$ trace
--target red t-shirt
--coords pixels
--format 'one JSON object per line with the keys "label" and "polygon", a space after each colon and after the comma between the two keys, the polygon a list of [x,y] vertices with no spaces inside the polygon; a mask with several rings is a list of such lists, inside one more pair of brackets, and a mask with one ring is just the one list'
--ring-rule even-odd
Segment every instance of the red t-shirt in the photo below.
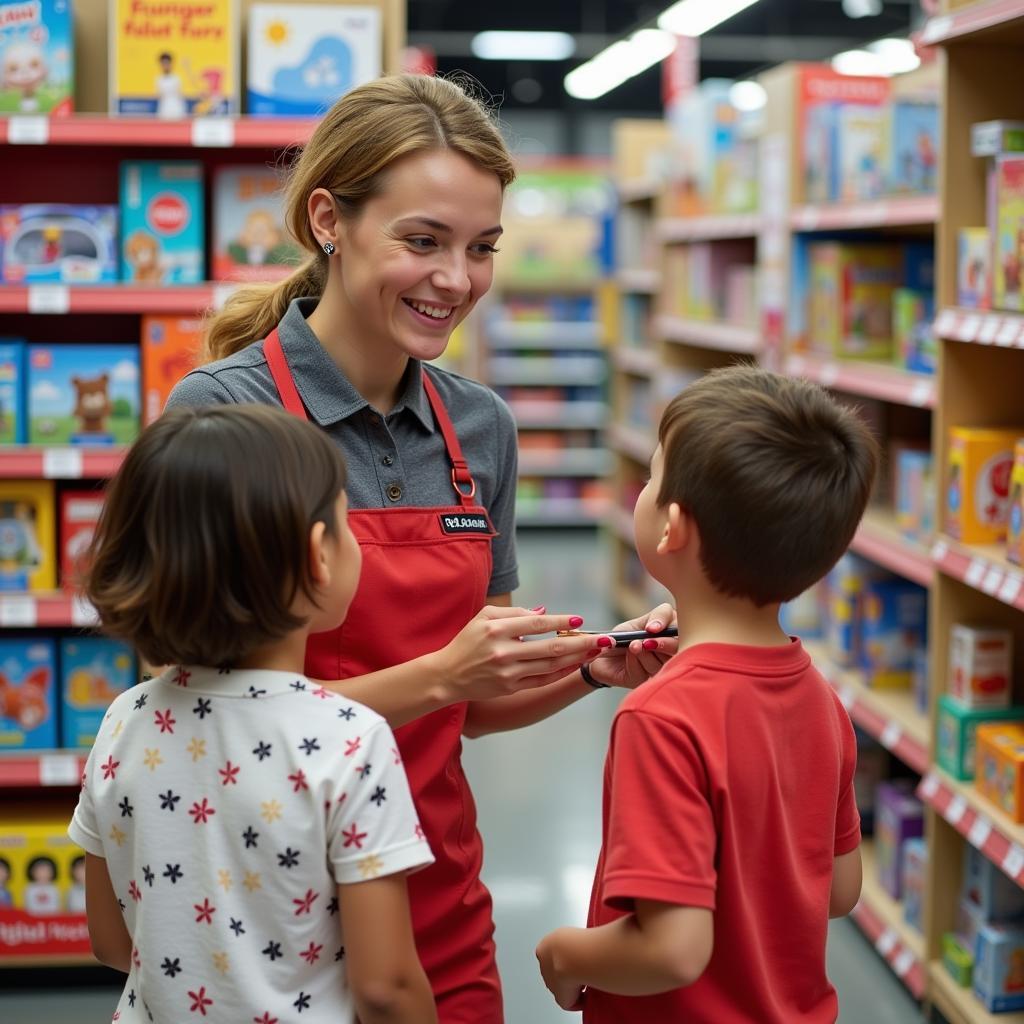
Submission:
{"label": "red t-shirt", "polygon": [[711,909],[714,913],[714,952],[702,977],[691,986],[651,997],[621,997],[590,989],[585,995],[583,1021],[593,1024],[835,1024],[838,998],[826,975],[825,951],[834,856],[854,850],[861,838],[853,787],[856,747],[852,725],[836,694],[818,673],[798,640],[786,647],[768,648],[705,643],[679,653],[658,675],[625,698],[614,720],[605,770],[602,847],[591,902],[589,926],[600,926],[631,912],[637,898]]}

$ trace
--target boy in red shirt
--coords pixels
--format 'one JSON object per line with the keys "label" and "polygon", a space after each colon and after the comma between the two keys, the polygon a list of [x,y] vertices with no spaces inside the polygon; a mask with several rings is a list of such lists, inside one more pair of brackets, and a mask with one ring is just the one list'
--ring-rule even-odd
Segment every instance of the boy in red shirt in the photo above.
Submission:
{"label": "boy in red shirt", "polygon": [[861,875],[859,819],[854,798],[855,738],[847,713],[799,643],[778,627],[779,605],[803,592],[827,573],[850,543],[873,485],[878,448],[864,425],[817,386],[744,366],[710,373],[671,401],[662,419],[649,482],[637,501],[634,520],[637,549],[646,569],[673,593],[678,611],[679,652],[660,673],[625,698],[614,720],[605,770],[602,842],[587,929],[560,928],[543,939],[536,950],[545,982],[563,1009],[582,1009],[584,1024],[834,1024],[838,1000],[825,972],[827,919],[848,914],[860,897]]}

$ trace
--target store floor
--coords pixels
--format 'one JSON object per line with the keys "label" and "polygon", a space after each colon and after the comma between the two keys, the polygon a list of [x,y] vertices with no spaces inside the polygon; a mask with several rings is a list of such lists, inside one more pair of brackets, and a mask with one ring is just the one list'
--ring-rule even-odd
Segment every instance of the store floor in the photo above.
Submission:
{"label": "store floor", "polygon": [[[494,896],[500,968],[504,979],[508,1024],[559,1024],[580,1019],[559,1012],[541,984],[533,953],[536,941],[554,926],[584,922],[600,831],[601,772],[608,728],[618,695],[596,692],[555,718],[527,730],[467,743],[465,762],[475,790],[487,853],[484,874]],[[583,615],[589,628],[610,626],[608,553],[602,541],[589,532],[522,533],[520,551],[522,584],[517,603]],[[833,922],[829,950],[829,970],[840,995],[842,1024],[921,1024],[918,1008],[851,922]],[[5,1024],[107,1024],[115,1002],[115,993],[104,989],[58,990],[50,986],[31,991],[0,991],[0,1020]]]}

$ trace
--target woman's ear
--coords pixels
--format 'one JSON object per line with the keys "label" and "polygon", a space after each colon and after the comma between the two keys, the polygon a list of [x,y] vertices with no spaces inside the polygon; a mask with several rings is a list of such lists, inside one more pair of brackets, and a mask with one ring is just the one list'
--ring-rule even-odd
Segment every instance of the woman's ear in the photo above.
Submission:
{"label": "woman's ear", "polygon": [[337,206],[335,199],[327,189],[317,188],[311,193],[307,202],[307,211],[311,227],[318,244],[322,248],[325,243],[330,242],[337,248],[340,228]]}
{"label": "woman's ear", "polygon": [[322,522],[316,522],[310,532],[308,549],[309,567],[310,578],[315,585],[322,587],[329,585],[331,576],[329,559],[327,558],[326,543],[326,525]]}

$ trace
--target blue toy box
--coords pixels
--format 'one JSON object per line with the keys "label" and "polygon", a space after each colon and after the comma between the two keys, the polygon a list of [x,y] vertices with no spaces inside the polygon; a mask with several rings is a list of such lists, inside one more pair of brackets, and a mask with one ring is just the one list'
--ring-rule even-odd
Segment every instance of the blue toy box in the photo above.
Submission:
{"label": "blue toy box", "polygon": [[45,445],[74,444],[97,446],[130,444],[138,434],[140,418],[139,349],[133,345],[31,345],[28,354],[28,443]]}
{"label": "blue toy box", "polygon": [[56,677],[57,671],[55,645],[51,639],[1,639],[0,644],[0,749],[48,749],[57,747]]}
{"label": "blue toy box", "polygon": [[24,388],[25,384],[25,344],[17,340],[0,338],[0,445],[24,443],[26,436],[26,422]]}
{"label": "blue toy box", "polygon": [[206,277],[203,173],[202,164],[194,161],[132,161],[121,164],[120,185],[122,228],[121,253],[121,278],[127,282],[152,285],[201,283]]}
{"label": "blue toy box", "polygon": [[60,640],[61,739],[63,748],[88,748],[92,746],[107,709],[113,700],[136,682],[136,663],[131,649],[122,643],[101,637],[78,637]]}
{"label": "blue toy box", "polygon": [[1010,923],[1024,920],[1024,890],[1013,881],[980,851],[968,844],[965,848],[961,897],[977,906],[987,922]]}
{"label": "blue toy box", "polygon": [[934,103],[910,102],[897,100],[893,104],[890,115],[888,157],[889,163],[887,176],[890,190],[899,194],[936,192],[937,164],[939,148],[939,106]]}
{"label": "blue toy box", "polygon": [[16,0],[0,3],[0,115],[21,114],[67,116],[73,111],[74,59],[72,12],[69,0]]}
{"label": "blue toy box", "polygon": [[865,669],[870,687],[882,689],[911,688],[914,652],[926,646],[927,624],[927,589],[908,581],[888,580],[870,584],[864,589],[860,665]]}
{"label": "blue toy box", "polygon": [[980,927],[976,942],[973,981],[974,991],[989,1013],[1001,1013],[1024,1009],[1024,929],[1010,925],[986,924]]}
{"label": "blue toy box", "polygon": [[85,284],[115,282],[118,278],[117,251],[118,210],[116,206],[64,204],[26,204],[0,207],[0,249],[2,253],[0,280],[17,284],[49,283]]}

